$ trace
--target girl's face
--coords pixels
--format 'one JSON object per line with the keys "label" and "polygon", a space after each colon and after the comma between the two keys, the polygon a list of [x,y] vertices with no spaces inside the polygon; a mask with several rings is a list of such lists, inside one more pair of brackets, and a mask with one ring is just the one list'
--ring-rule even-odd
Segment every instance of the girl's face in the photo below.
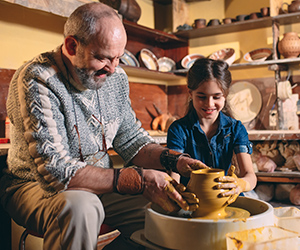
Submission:
{"label": "girl's face", "polygon": [[225,97],[222,90],[219,86],[215,80],[210,80],[203,83],[195,90],[190,91],[190,95],[192,99],[193,103],[193,105],[198,115],[199,119],[212,119],[213,121],[217,119],[219,113],[223,108],[225,104]]}

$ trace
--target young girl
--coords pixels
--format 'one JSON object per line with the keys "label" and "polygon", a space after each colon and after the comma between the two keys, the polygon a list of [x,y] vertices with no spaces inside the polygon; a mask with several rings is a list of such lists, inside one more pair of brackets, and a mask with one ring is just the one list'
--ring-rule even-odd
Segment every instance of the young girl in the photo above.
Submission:
{"label": "young girl", "polygon": [[[203,59],[198,59],[189,70],[187,80],[190,100],[186,116],[173,122],[168,130],[167,143],[167,148],[183,153],[188,153],[191,157],[201,161],[211,168],[225,169],[226,175],[232,163],[233,152],[235,153],[239,169],[238,179],[236,175],[228,174],[234,177],[227,176],[220,180],[223,184],[219,185],[219,189],[230,189],[222,195],[226,196],[252,190],[256,184],[256,176],[253,169],[250,155],[252,152],[252,143],[249,141],[247,131],[240,121],[234,119],[229,116],[229,108],[227,107],[226,100],[231,82],[231,74],[228,69],[228,64],[224,61],[208,59]],[[181,175],[181,183],[187,185],[189,178]]]}

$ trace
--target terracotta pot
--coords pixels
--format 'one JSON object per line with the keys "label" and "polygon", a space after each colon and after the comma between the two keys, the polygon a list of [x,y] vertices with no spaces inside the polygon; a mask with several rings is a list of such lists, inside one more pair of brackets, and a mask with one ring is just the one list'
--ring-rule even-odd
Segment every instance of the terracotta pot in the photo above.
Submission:
{"label": "terracotta pot", "polygon": [[124,19],[134,22],[137,22],[141,16],[141,9],[137,2],[134,0],[112,0],[114,1],[108,0],[99,0],[102,2],[108,5],[117,10],[118,10],[118,13],[122,15]]}
{"label": "terracotta pot", "polygon": [[297,33],[295,32],[288,32],[283,35],[283,39],[282,40],[278,42],[278,49],[280,54],[283,55],[284,58],[297,58],[300,53],[300,40]]}
{"label": "terracotta pot", "polygon": [[196,194],[200,201],[198,209],[192,213],[192,217],[201,217],[207,219],[218,219],[225,218],[227,214],[224,209],[228,206],[227,200],[230,198],[226,197],[218,197],[219,193],[221,193],[220,189],[215,189],[215,186],[219,183],[214,180],[219,177],[224,176],[224,170],[220,169],[200,169],[192,172],[190,180],[187,186],[188,190]]}
{"label": "terracotta pot", "polygon": [[[289,5],[287,4],[289,3],[284,2],[281,7],[281,8],[284,13],[288,13],[299,12],[300,10],[300,0],[294,0],[296,1],[291,1],[293,2]],[[287,11],[283,9],[284,4],[285,5],[287,5],[288,7]]]}

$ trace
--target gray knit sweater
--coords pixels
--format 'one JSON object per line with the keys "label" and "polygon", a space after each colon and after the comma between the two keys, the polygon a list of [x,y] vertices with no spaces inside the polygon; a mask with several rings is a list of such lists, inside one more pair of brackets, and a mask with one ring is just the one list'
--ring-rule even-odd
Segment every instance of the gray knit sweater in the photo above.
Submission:
{"label": "gray knit sweater", "polygon": [[[102,128],[104,129],[107,148],[113,147],[116,152],[123,158],[127,165],[142,147],[153,141],[146,131],[141,128],[141,123],[137,120],[129,99],[129,86],[127,76],[121,68],[117,67],[115,73],[108,77],[105,85],[98,90],[81,90],[68,74],[61,58],[61,46],[54,51],[41,54],[18,69],[13,78],[10,85],[7,103],[7,112],[12,124],[11,131],[11,148],[8,155],[8,165],[11,177],[5,186],[9,186],[26,181],[38,181],[44,190],[46,196],[52,195],[67,188],[68,183],[78,169],[85,167],[87,163],[100,167],[107,168],[111,167],[108,155],[98,161],[94,159],[102,158],[103,153]],[[85,162],[79,161],[79,143],[81,144],[82,152]],[[78,127],[80,141],[74,125]],[[103,127],[97,120],[102,122]]]}

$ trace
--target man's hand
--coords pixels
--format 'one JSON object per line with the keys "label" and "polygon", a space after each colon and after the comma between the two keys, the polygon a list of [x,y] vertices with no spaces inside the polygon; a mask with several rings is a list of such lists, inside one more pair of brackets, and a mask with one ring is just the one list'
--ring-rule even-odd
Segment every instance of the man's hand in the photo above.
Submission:
{"label": "man's hand", "polygon": [[210,168],[202,162],[198,160],[183,156],[179,158],[177,164],[177,170],[181,175],[186,177],[190,177],[191,172],[194,170],[208,168]]}
{"label": "man's hand", "polygon": [[183,185],[179,184],[174,180],[167,174],[163,172],[155,170],[144,169],[144,183],[145,181],[144,191],[143,195],[149,200],[154,203],[158,204],[160,206],[166,211],[170,212],[177,211],[181,208],[185,210],[192,210],[197,208],[197,204],[199,201],[193,193],[185,192],[185,188]]}

